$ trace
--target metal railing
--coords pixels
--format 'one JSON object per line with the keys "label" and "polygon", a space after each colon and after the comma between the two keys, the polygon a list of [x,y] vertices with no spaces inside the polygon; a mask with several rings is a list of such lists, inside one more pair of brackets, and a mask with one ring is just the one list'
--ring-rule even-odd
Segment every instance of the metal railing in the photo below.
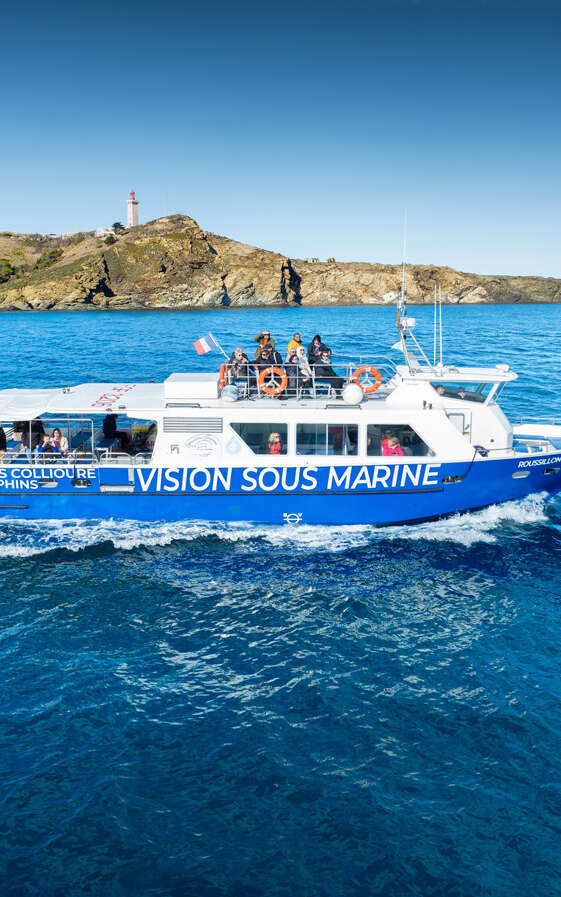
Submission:
{"label": "metal railing", "polygon": [[[312,398],[337,397],[347,383],[352,382],[355,372],[362,367],[373,367],[381,376],[381,386],[382,394],[387,394],[384,388],[397,372],[392,360],[384,356],[372,358],[345,356],[338,356],[337,360],[331,359],[326,362],[319,362],[324,368],[328,366],[332,370],[319,373],[315,364],[311,364],[309,370],[285,361],[281,364],[245,363],[231,363],[226,366],[225,379],[227,385],[234,385],[239,389],[239,398],[291,398],[295,399]],[[276,369],[264,382],[260,377],[264,370]],[[365,394],[365,398],[378,398],[377,391]]]}

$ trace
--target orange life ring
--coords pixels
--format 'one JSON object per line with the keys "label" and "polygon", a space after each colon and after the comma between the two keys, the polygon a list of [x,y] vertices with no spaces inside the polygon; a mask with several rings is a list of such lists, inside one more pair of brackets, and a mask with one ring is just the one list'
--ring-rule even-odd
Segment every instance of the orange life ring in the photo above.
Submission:
{"label": "orange life ring", "polygon": [[222,363],[219,370],[218,386],[220,391],[223,389],[227,382],[227,367],[226,363]]}
{"label": "orange life ring", "polygon": [[[352,380],[361,387],[365,394],[372,394],[379,388],[382,382],[382,375],[375,367],[368,365],[359,366],[354,373]],[[366,386],[360,382],[360,378],[364,374],[368,375],[365,379]],[[374,377],[374,382],[371,382],[370,377]]]}
{"label": "orange life ring", "polygon": [[[259,375],[258,380],[259,389],[269,395],[276,396],[283,392],[287,385],[288,379],[286,372],[279,367],[275,366],[266,367]],[[271,381],[265,386],[265,381],[271,377]],[[275,376],[280,378],[280,382],[276,383]]]}

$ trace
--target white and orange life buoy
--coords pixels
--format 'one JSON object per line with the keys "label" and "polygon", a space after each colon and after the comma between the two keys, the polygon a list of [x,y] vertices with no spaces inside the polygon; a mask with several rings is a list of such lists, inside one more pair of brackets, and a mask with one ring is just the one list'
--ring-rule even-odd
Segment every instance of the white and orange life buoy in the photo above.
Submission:
{"label": "white and orange life buoy", "polygon": [[269,395],[277,396],[283,392],[288,383],[288,377],[285,371],[276,366],[271,366],[266,368],[259,374],[258,379],[259,389]]}
{"label": "white and orange life buoy", "polygon": [[219,370],[218,384],[219,392],[221,392],[227,382],[227,367],[226,363],[222,363]]}
{"label": "white and orange life buoy", "polygon": [[365,394],[372,394],[379,388],[382,382],[382,375],[376,368],[370,365],[362,365],[355,370],[352,378],[353,382],[359,385]]}

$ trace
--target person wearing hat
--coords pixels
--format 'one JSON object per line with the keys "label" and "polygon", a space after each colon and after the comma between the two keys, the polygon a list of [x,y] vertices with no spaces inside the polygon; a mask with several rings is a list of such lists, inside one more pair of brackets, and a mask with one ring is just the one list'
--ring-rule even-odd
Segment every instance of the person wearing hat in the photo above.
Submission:
{"label": "person wearing hat", "polygon": [[255,358],[258,358],[262,351],[265,346],[269,345],[273,350],[275,346],[275,341],[271,337],[270,331],[264,330],[255,336],[254,339],[258,344],[255,353]]}

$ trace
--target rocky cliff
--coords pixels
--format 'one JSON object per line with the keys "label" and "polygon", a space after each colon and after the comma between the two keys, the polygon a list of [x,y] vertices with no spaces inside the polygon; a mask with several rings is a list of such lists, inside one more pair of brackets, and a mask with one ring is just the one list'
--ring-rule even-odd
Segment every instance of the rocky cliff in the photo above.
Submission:
{"label": "rocky cliff", "polygon": [[[74,310],[92,308],[205,308],[270,305],[385,304],[394,303],[401,279],[401,266],[362,263],[314,262],[293,259],[203,231],[192,218],[176,214],[117,233],[115,238],[97,238],[92,231],[60,237],[0,233],[0,310]],[[414,304],[432,303],[435,285],[440,286],[446,303],[561,302],[561,279],[532,277],[486,276],[459,272],[447,267],[408,265],[407,270],[408,300]]]}

